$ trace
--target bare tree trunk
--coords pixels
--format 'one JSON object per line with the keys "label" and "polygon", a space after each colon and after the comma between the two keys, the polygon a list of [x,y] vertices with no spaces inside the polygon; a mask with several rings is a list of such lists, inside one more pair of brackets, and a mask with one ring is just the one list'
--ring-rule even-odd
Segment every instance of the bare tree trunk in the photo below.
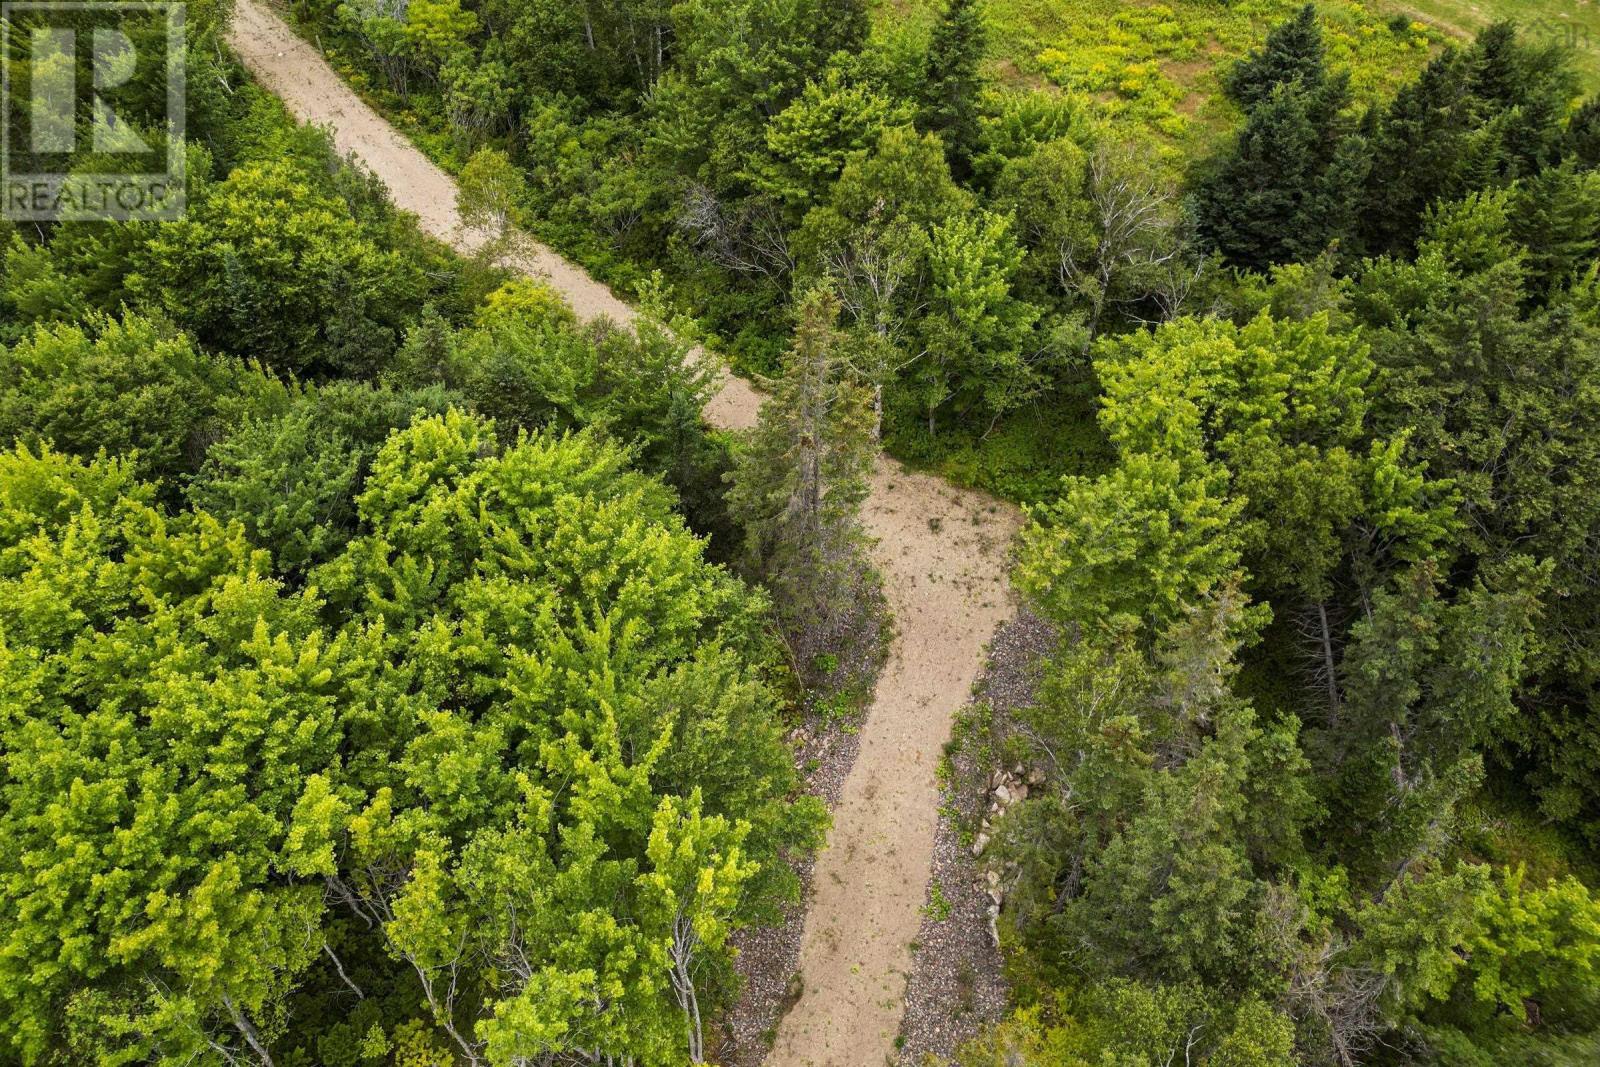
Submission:
{"label": "bare tree trunk", "polygon": [[339,958],[325,941],[322,950],[331,960],[341,980],[357,995],[358,999],[366,999],[363,991],[348,976]]}
{"label": "bare tree trunk", "polygon": [[1316,604],[1320,628],[1320,635],[1324,661],[1325,681],[1329,703],[1329,723],[1331,728],[1337,728],[1339,722],[1340,702],[1330,628],[1325,603],[1320,601]]}
{"label": "bare tree trunk", "polygon": [[243,1037],[247,1044],[256,1055],[263,1067],[274,1067],[274,1062],[255,1028],[244,1014],[234,1003],[231,997],[224,995],[223,1002],[229,1013],[233,1024]]}
{"label": "bare tree trunk", "polygon": [[477,1067],[481,1062],[478,1055],[476,1046],[466,1040],[456,1027],[453,1015],[453,994],[442,1006],[437,996],[432,978],[426,974],[423,968],[413,958],[412,962],[421,982],[425,996],[437,1022],[444,1028],[461,1049],[470,1067]]}
{"label": "bare tree trunk", "polygon": [[704,1064],[703,1024],[698,1002],[697,990],[690,971],[697,938],[687,917],[680,914],[674,921],[673,941],[671,956],[673,968],[671,977],[680,1008],[684,1012],[688,1037],[688,1052],[691,1064]]}

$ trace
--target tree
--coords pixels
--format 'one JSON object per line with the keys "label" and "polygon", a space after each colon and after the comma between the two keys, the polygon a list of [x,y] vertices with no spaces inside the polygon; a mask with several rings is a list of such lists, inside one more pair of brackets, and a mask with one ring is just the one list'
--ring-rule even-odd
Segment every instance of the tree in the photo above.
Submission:
{"label": "tree", "polygon": [[[794,762],[778,731],[765,603],[703,558],[659,483],[627,470],[627,452],[584,436],[524,438],[502,449],[487,424],[452,410],[394,432],[377,452],[355,498],[355,529],[308,560],[307,592],[285,591],[241,527],[196,511],[164,515],[125,463],[20,451],[0,460],[0,583],[13,597],[0,614],[0,747],[37,762],[6,775],[0,889],[7,913],[32,917],[8,928],[4,967],[18,976],[0,996],[7,1053],[28,1062],[67,1047],[89,1059],[221,1058],[270,1064],[309,1055],[304,1014],[288,1025],[295,988],[324,981],[360,995],[361,985],[425,1005],[423,1033],[439,1030],[466,1062],[580,1052],[672,1063],[701,1038],[684,1020],[720,1009],[732,984],[727,934],[793,894],[796,882],[780,853],[816,844],[824,816],[817,803],[794,799]],[[354,439],[382,398],[318,392],[332,442]],[[380,1012],[362,1047],[409,1041],[399,1018]]]}
{"label": "tree", "polygon": [[970,174],[972,158],[977,149],[979,137],[978,116],[982,85],[981,66],[988,41],[980,0],[951,0],[934,28],[929,45],[921,86],[922,98],[921,127],[940,136],[946,148],[953,168],[958,175]]}
{"label": "tree", "polygon": [[[1382,259],[1369,263],[1352,292],[1352,308],[1366,327],[1385,388],[1374,393],[1374,419],[1378,428],[1407,427],[1407,457],[1454,481],[1460,492],[1460,547],[1492,569],[1523,553],[1552,561],[1553,572],[1529,666],[1535,676],[1524,688],[1524,713],[1508,721],[1508,742],[1527,760],[1546,809],[1561,818],[1586,818],[1585,786],[1593,767],[1586,723],[1600,664],[1591,638],[1596,612],[1586,575],[1593,568],[1590,534],[1596,520],[1592,487],[1600,469],[1591,422],[1592,406],[1583,401],[1597,379],[1589,278],[1555,287],[1543,300],[1529,291],[1528,249],[1515,236],[1520,229],[1539,245],[1542,262],[1555,263],[1563,254],[1548,230],[1546,208],[1513,192],[1489,192],[1437,208],[1426,221],[1417,256],[1411,264]],[[1545,188],[1557,204],[1564,181],[1559,173],[1530,187],[1530,196]]]}
{"label": "tree", "polygon": [[798,305],[796,331],[783,374],[762,409],[761,421],[737,457],[728,497],[729,512],[744,528],[749,565],[765,578],[777,598],[779,613],[799,663],[809,663],[816,654],[829,651],[845,632],[874,610],[874,589],[864,558],[859,513],[875,457],[868,393],[843,374],[837,298],[824,288],[805,293]]}
{"label": "tree", "polygon": [[321,891],[281,877],[278,866],[290,815],[312,773],[332,767],[342,739],[341,710],[363,708],[360,640],[330,641],[318,624],[314,601],[284,594],[241,532],[200,513],[168,518],[116,460],[82,462],[19,450],[0,459],[5,534],[0,579],[7,595],[0,611],[0,685],[9,711],[0,722],[9,768],[4,784],[4,910],[20,920],[7,928],[0,1005],[9,1055],[32,1062],[63,1048],[68,1016],[95,1020],[79,1037],[86,1055],[113,1059],[212,1056],[273,1062],[264,1047],[284,1032],[283,998],[322,951]]}
{"label": "tree", "polygon": [[158,228],[142,255],[129,287],[141,298],[193,332],[204,343],[259,359],[279,374],[373,374],[394,349],[412,308],[419,305],[425,284],[418,263],[374,241],[350,215],[347,203],[317,188],[299,161],[281,161],[244,166],[193,203],[186,219]]}
{"label": "tree", "polygon": [[511,249],[520,206],[527,198],[526,184],[521,172],[504,152],[490,148],[480,148],[466,163],[459,178],[456,207],[464,227],[482,237],[482,252],[491,259]]}
{"label": "tree", "polygon": [[1362,245],[1371,254],[1408,252],[1422,231],[1424,211],[1442,200],[1455,200],[1533,173],[1556,160],[1564,133],[1563,118],[1577,93],[1570,65],[1557,48],[1522,44],[1508,22],[1485,28],[1468,50],[1449,48],[1431,62],[1413,83],[1403,87],[1375,123],[1371,134],[1372,168],[1359,214]]}
{"label": "tree", "polygon": [[84,459],[101,451],[129,458],[142,477],[181,483],[196,472],[209,446],[238,421],[280,413],[288,403],[288,391],[254,367],[199,351],[189,337],[151,319],[131,314],[119,320],[91,315],[82,325],[39,326],[10,349],[0,351],[0,441],[46,444]]}
{"label": "tree", "polygon": [[470,50],[468,41],[479,29],[479,18],[473,11],[464,9],[459,0],[409,0],[405,7],[403,33],[412,53],[428,76],[435,78],[452,59]]}
{"label": "tree", "polygon": [[915,372],[930,435],[936,432],[938,411],[949,401],[988,417],[991,426],[998,417],[1036,393],[1041,385],[1036,352],[1030,350],[1040,310],[1015,296],[1012,288],[1023,254],[1012,236],[1008,217],[986,212],[976,216],[957,217],[933,227],[929,237],[927,309],[917,327],[923,349]]}
{"label": "tree", "polygon": [[1198,224],[1201,235],[1234,264],[1259,269],[1278,263],[1310,260],[1346,236],[1355,220],[1360,191],[1369,171],[1365,139],[1348,129],[1339,114],[1348,99],[1348,76],[1343,73],[1314,88],[1297,81],[1276,86],[1250,111],[1244,128],[1220,165],[1198,191]]}
{"label": "tree", "polygon": [[757,189],[781,201],[796,218],[812,207],[824,202],[828,191],[850,161],[860,159],[877,146],[885,130],[906,125],[910,121],[909,108],[850,78],[837,66],[829,66],[820,80],[809,82],[797,98],[768,124],[765,131],[767,154],[754,163],[752,179]]}
{"label": "tree", "polygon": [[1017,217],[1019,235],[1029,250],[1027,269],[1038,284],[1083,305],[1086,347],[1101,333],[1109,308],[1134,306],[1157,295],[1168,267],[1186,257],[1180,234],[1176,195],[1130,146],[1100,143],[1090,152],[1063,138],[1040,145],[1033,152],[1008,164],[997,182],[997,199]]}
{"label": "tree", "polygon": [[1053,1003],[1024,1008],[961,1051],[961,1067],[1003,1067],[1016,1063],[1046,1063],[1060,1067],[1088,1067],[1108,1063],[1184,1063],[1234,1067],[1286,1067],[1293,1062],[1293,1022],[1258,999],[1247,999],[1234,1008],[1221,1007],[1214,992],[1195,986],[1167,985],[1115,980],[1058,997]]}
{"label": "tree", "polygon": [[1455,806],[1480,779],[1481,752],[1495,732],[1516,714],[1512,697],[1522,677],[1542,583],[1539,572],[1525,561],[1494,587],[1479,582],[1450,604],[1441,599],[1434,569],[1420,565],[1374,596],[1370,615],[1354,624],[1341,668],[1344,710],[1326,742],[1333,746],[1339,775],[1340,825],[1350,827],[1351,869],[1382,891],[1407,874],[1415,864],[1439,848],[1452,822]]}
{"label": "tree", "polygon": [[415,417],[442,414],[455,398],[440,387],[403,393],[351,383],[333,383],[298,396],[285,413],[251,419],[209,449],[186,495],[197,507],[225,521],[239,521],[254,543],[271,551],[276,573],[292,580],[337,555],[356,530],[355,500],[378,448],[394,429],[405,428]]}
{"label": "tree", "polygon": [[851,370],[872,390],[874,439],[882,439],[885,391],[895,384],[901,371],[916,361],[918,353],[906,351],[912,341],[910,333],[916,310],[910,305],[919,289],[919,274],[927,255],[928,237],[903,217],[885,222],[875,217],[855,231],[845,246],[833,254],[828,263],[828,279],[840,296],[841,307],[855,327],[846,351]]}
{"label": "tree", "polygon": [[670,70],[660,81],[650,99],[655,152],[675,173],[703,184],[718,196],[740,189],[754,162],[764,153],[767,124],[800,95],[808,83],[819,81],[834,53],[858,51],[867,32],[866,5],[857,0],[841,4],[814,0],[785,0],[781,2],[691,0],[673,9],[673,32],[679,46]]}
{"label": "tree", "polygon": [[647,849],[651,870],[640,877],[640,888],[646,898],[642,906],[667,933],[672,988],[685,1018],[690,1063],[705,1063],[704,1025],[697,988],[697,975],[704,953],[722,951],[732,927],[742,889],[757,868],[741,859],[740,846],[749,826],[717,817],[706,819],[700,815],[701,798],[697,790],[682,808],[671,798],[665,798],[656,812]]}
{"label": "tree", "polygon": [[1241,559],[1235,524],[1242,505],[1226,496],[1226,473],[1213,467],[1194,470],[1169,457],[1135,452],[1100,479],[1064,478],[1060,500],[1036,508],[1021,538],[1016,581],[1025,594],[1053,620],[1093,631],[1148,627],[1158,630],[1182,609],[1227,582],[1237,571]]}
{"label": "tree", "polygon": [[1318,90],[1326,81],[1325,48],[1314,4],[1307,3],[1291,18],[1273,27],[1266,37],[1264,45],[1236,63],[1225,76],[1224,85],[1228,95],[1249,113],[1268,99],[1279,86],[1299,85],[1308,90]]}

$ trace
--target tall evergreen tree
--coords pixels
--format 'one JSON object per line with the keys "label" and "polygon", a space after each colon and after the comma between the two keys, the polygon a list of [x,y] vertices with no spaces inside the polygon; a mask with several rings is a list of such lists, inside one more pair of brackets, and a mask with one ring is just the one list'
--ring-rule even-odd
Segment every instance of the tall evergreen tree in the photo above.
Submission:
{"label": "tall evergreen tree", "polygon": [[1314,8],[1309,4],[1270,32],[1264,46],[1236,65],[1227,78],[1227,90],[1248,112],[1243,131],[1196,193],[1199,233],[1232,263],[1259,269],[1278,263],[1309,261],[1349,235],[1369,164],[1368,145],[1343,114],[1351,99],[1348,71],[1327,73],[1324,46]]}
{"label": "tall evergreen tree", "polygon": [[1445,49],[1413,82],[1402,88],[1376,123],[1373,139],[1373,161],[1360,213],[1362,249],[1371,254],[1409,252],[1422,232],[1424,211],[1436,204],[1524,177],[1555,161],[1563,149],[1568,108],[1577,93],[1574,75],[1559,51],[1518,41],[1512,25],[1503,23],[1486,28],[1468,50]]}
{"label": "tall evergreen tree", "polygon": [[1227,73],[1224,86],[1229,95],[1247,111],[1252,110],[1270,97],[1276,87],[1297,82],[1307,89],[1318,89],[1326,77],[1323,40],[1314,5],[1308,3],[1291,19],[1277,25],[1269,33],[1262,48],[1254,50]]}
{"label": "tall evergreen tree", "polygon": [[852,625],[871,586],[862,555],[864,536],[858,518],[876,453],[870,393],[846,375],[844,336],[837,326],[839,300],[830,290],[819,288],[806,293],[799,302],[797,328],[783,374],[762,409],[760,421],[730,476],[729,510],[745,529],[748,561],[774,591],[791,645],[802,663],[831,648],[832,642]]}
{"label": "tall evergreen tree", "polygon": [[922,127],[938,134],[944,142],[953,168],[960,178],[969,174],[972,155],[979,140],[979,95],[982,87],[981,68],[987,42],[981,0],[950,0],[949,6],[934,29],[927,55],[923,80]]}
{"label": "tall evergreen tree", "polygon": [[1312,259],[1348,234],[1369,163],[1365,139],[1349,129],[1339,114],[1349,95],[1347,77],[1342,73],[1311,90],[1298,81],[1278,84],[1250,113],[1242,132],[1218,169],[1197,191],[1199,233],[1232,263],[1259,269],[1275,264]]}

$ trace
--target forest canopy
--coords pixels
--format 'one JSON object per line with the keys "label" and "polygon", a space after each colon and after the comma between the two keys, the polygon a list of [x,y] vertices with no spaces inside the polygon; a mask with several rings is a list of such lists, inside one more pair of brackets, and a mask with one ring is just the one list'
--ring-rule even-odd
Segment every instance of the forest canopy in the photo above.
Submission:
{"label": "forest canopy", "polygon": [[[463,213],[507,239],[524,226],[640,300],[636,323],[582,322],[550,288],[430,239],[321,130],[296,126],[225,50],[225,9],[191,4],[188,214],[180,220],[0,225],[0,1060],[30,1064],[675,1064],[721,1062],[740,931],[790,915],[829,820],[794,741],[812,728],[852,732],[892,629],[862,518],[879,449],[1027,509],[1008,567],[1026,617],[1047,634],[1024,700],[964,715],[941,780],[981,802],[1014,769],[1031,788],[988,822],[944,812],[991,914],[1009,999],[988,1018],[957,1010],[962,1065],[1591,1064],[1600,1055],[1600,113],[1570,53],[1507,21],[1453,42],[1348,5],[1236,4],[1196,37],[1193,4],[1125,12],[1105,33],[1132,68],[1115,84],[1048,47],[1049,86],[1011,76],[997,57],[997,0],[943,0],[921,22],[860,1],[301,0],[292,13],[344,75],[461,181]],[[717,380],[697,341],[726,351],[771,397],[754,432],[720,434],[703,417]],[[1179,116],[1171,63],[1200,49],[1217,92]]]}

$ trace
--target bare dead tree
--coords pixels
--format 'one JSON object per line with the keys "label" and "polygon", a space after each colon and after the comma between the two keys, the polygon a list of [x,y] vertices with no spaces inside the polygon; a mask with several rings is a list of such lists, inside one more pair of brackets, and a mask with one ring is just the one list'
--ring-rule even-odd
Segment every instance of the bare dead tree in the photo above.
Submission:
{"label": "bare dead tree", "polygon": [[1308,1029],[1321,1035],[1327,1056],[1343,1067],[1356,1067],[1375,1044],[1383,1030],[1382,1003],[1392,979],[1376,969],[1348,964],[1341,960],[1349,948],[1334,935],[1318,945],[1302,949],[1295,957],[1282,1003],[1292,1017],[1311,1025]]}
{"label": "bare dead tree", "polygon": [[690,1063],[704,1064],[703,1027],[696,986],[692,970],[700,939],[689,916],[681,911],[674,918],[672,926],[672,942],[668,949],[671,966],[671,980],[677,1001],[686,1018]]}
{"label": "bare dead tree", "polygon": [[1211,261],[1201,256],[1184,257],[1180,256],[1174,258],[1155,271],[1149,295],[1159,311],[1161,322],[1170,321],[1177,318],[1188,307],[1195,289],[1211,268]]}
{"label": "bare dead tree", "polygon": [[1110,305],[1136,301],[1167,289],[1167,300],[1175,302],[1179,292],[1186,296],[1187,289],[1174,284],[1181,274],[1164,277],[1183,255],[1184,243],[1179,239],[1175,192],[1129,147],[1114,144],[1098,147],[1089,160],[1085,176],[1085,192],[1091,205],[1095,236],[1091,245],[1064,234],[1055,246],[1057,282],[1065,292],[1086,296],[1090,305],[1086,342],[1091,343],[1098,335],[1105,312]]}
{"label": "bare dead tree", "polygon": [[1295,616],[1294,623],[1300,637],[1306,658],[1306,677],[1315,694],[1314,703],[1320,705],[1320,711],[1332,730],[1339,726],[1342,701],[1339,687],[1338,668],[1340,652],[1335,634],[1339,620],[1336,606],[1331,613],[1327,598],[1306,604]]}
{"label": "bare dead tree", "polygon": [[874,440],[881,438],[884,390],[899,372],[916,361],[923,353],[905,354],[905,323],[922,310],[921,304],[906,299],[916,288],[919,260],[900,223],[880,224],[881,203],[874,209],[870,223],[856,232],[848,243],[829,258],[827,268],[846,319],[869,341],[854,354],[853,368],[873,390]]}
{"label": "bare dead tree", "polygon": [[356,995],[358,999],[365,999],[365,994],[360,988],[348,975],[340,959],[328,943],[324,940],[323,951],[331,960],[339,977]]}
{"label": "bare dead tree", "polygon": [[401,950],[399,954],[411,964],[420,981],[426,999],[437,1023],[449,1034],[461,1050],[469,1067],[477,1067],[481,1062],[479,1044],[468,1040],[455,1025],[456,1005],[462,971],[473,954],[469,941],[470,929],[464,926],[458,938],[454,954],[442,964],[427,967],[412,953]]}
{"label": "bare dead tree", "polygon": [[736,273],[761,276],[780,280],[792,274],[796,264],[788,242],[787,229],[774,205],[759,198],[751,199],[730,212],[711,189],[700,183],[688,185],[680,204],[676,220],[678,228],[693,240],[697,248],[710,262]]}

